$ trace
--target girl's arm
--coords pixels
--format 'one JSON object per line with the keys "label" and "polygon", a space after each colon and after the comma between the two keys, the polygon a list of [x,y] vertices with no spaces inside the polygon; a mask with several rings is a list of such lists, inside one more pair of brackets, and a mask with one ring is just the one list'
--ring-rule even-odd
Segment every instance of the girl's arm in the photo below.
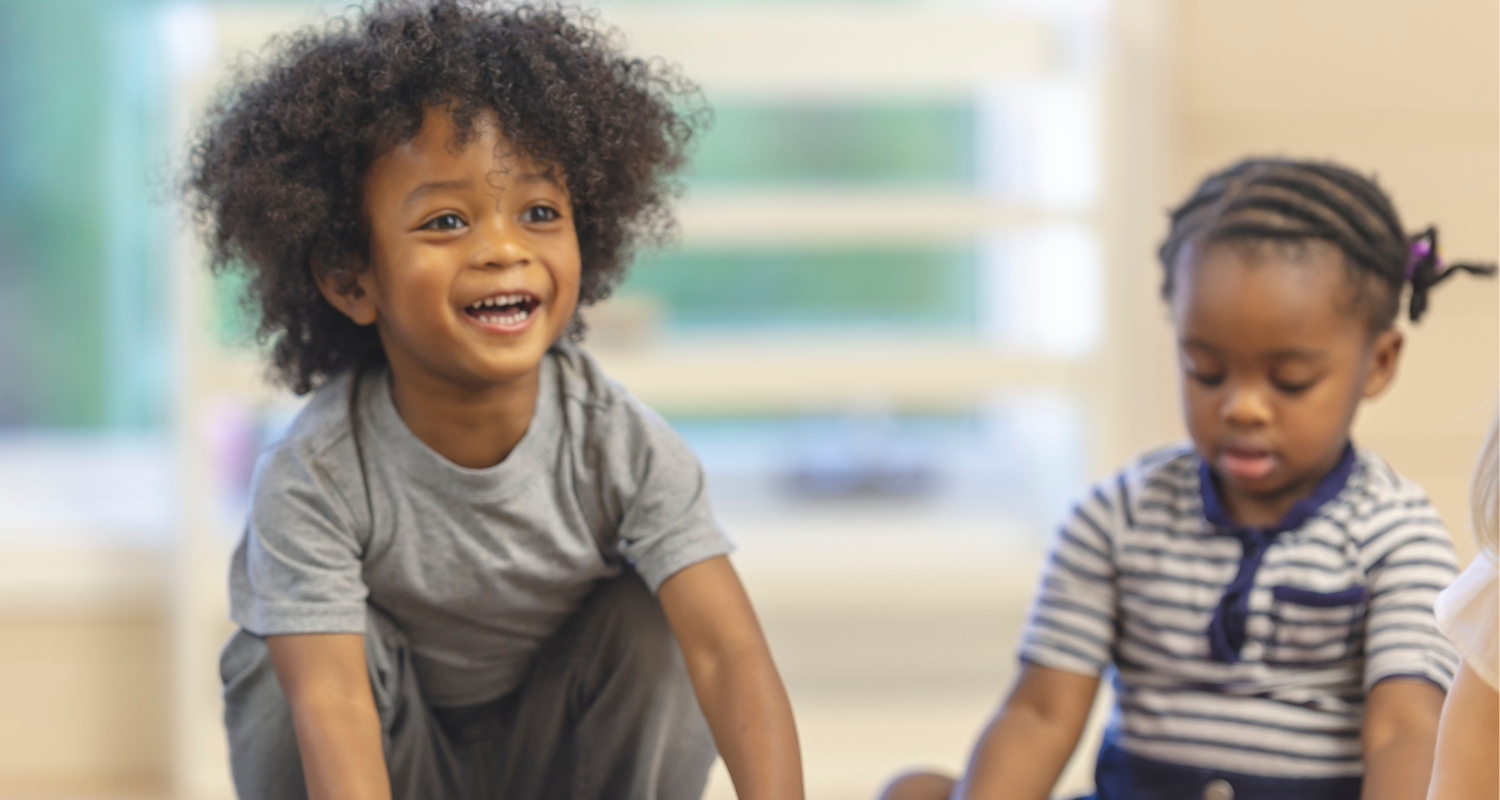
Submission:
{"label": "girl's arm", "polygon": [[1076,746],[1089,717],[1100,678],[1049,668],[1027,662],[1012,692],[977,742],[965,775],[953,793],[954,800],[1046,800]]}
{"label": "girl's arm", "polygon": [[1427,794],[1444,694],[1441,689],[1424,679],[1398,677],[1380,681],[1371,690],[1366,700],[1366,714],[1362,732],[1362,745],[1365,767],[1362,800],[1422,800]]}
{"label": "girl's arm", "polygon": [[266,637],[273,667],[289,703],[310,800],[390,800],[391,792],[383,752],[379,720],[368,676],[362,634],[298,634]]}
{"label": "girl's arm", "polygon": [[739,796],[743,800],[799,800],[804,796],[798,740],[790,704],[747,595],[727,557],[720,556],[691,566],[666,579],[658,591],[659,600],[681,647],[699,701]]}
{"label": "girl's arm", "polygon": [[1426,796],[1428,800],[1495,800],[1500,794],[1500,707],[1500,696],[1464,662],[1443,708],[1438,733],[1432,780]]}

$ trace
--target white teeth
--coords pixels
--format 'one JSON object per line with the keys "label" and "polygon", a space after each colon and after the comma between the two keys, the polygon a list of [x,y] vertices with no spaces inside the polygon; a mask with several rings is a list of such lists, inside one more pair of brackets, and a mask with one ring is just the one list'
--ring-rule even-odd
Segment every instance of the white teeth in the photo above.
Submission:
{"label": "white teeth", "polygon": [[529,309],[524,308],[515,312],[503,315],[499,314],[482,314],[477,317],[483,323],[497,325],[513,325],[521,322],[528,318],[531,313]]}
{"label": "white teeth", "polygon": [[508,294],[498,295],[486,298],[471,304],[470,308],[487,308],[504,306],[524,303],[529,299],[527,295],[518,293]]}

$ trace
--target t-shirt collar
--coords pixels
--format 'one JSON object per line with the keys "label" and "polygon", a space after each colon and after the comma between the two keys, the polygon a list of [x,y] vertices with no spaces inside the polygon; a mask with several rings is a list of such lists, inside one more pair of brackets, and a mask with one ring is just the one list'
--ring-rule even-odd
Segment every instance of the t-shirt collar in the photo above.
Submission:
{"label": "t-shirt collar", "polygon": [[[1266,533],[1280,533],[1298,528],[1317,513],[1321,507],[1339,495],[1347,484],[1356,462],[1356,450],[1351,442],[1346,444],[1339,462],[1318,483],[1311,494],[1295,503],[1276,524],[1262,529]],[[1199,484],[1204,516],[1213,526],[1234,530],[1242,530],[1250,527],[1235,522],[1222,502],[1207,460],[1199,459]]]}
{"label": "t-shirt collar", "polygon": [[401,417],[392,397],[389,368],[366,377],[371,384],[364,407],[368,414],[376,446],[392,456],[399,467],[428,487],[471,501],[486,502],[509,497],[542,471],[536,467],[551,460],[557,449],[561,411],[555,359],[550,350],[541,360],[536,401],[526,432],[501,462],[489,467],[474,469],[453,463],[418,438]]}

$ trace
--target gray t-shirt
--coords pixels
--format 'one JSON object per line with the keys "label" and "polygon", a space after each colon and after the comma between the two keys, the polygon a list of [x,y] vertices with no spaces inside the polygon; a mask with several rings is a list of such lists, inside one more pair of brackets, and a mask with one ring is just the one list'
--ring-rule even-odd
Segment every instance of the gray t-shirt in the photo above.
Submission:
{"label": "gray t-shirt", "polygon": [[686,566],[730,552],[731,545],[711,515],[702,471],[694,455],[665,422],[602,372],[593,360],[577,348],[559,344],[543,358],[537,402],[528,429],[510,454],[493,468],[469,469],[450,462],[413,435],[392,403],[387,369],[367,370],[357,393],[358,456],[350,416],[350,379],[346,373],[320,388],[283,438],[264,453],[257,466],[248,528],[232,556],[229,607],[234,621],[255,634],[363,633],[367,602],[391,615],[408,636],[420,685],[429,702],[442,706],[479,704],[515,689],[532,658],[597,581],[631,563],[652,589]]}

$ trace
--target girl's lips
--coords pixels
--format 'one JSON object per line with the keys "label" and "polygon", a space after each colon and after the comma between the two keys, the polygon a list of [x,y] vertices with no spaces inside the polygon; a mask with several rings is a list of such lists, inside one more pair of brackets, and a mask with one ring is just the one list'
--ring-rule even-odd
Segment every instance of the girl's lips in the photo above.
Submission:
{"label": "girl's lips", "polygon": [[1219,457],[1219,465],[1222,471],[1232,478],[1242,481],[1256,481],[1267,477],[1276,465],[1276,458],[1271,452],[1229,449],[1222,451]]}

